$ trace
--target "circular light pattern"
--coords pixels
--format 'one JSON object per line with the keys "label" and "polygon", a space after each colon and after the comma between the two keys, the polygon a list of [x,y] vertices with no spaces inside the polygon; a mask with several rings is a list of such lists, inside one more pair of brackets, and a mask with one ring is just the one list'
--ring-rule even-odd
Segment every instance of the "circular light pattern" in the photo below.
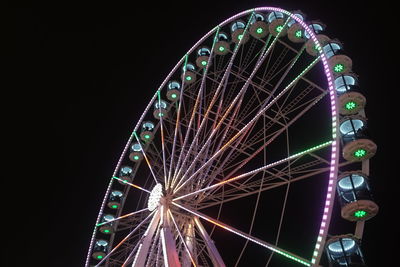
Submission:
{"label": "circular light pattern", "polygon": [[223,52],[225,49],[223,46],[220,46],[219,49],[219,51]]}
{"label": "circular light pattern", "polygon": [[362,218],[366,216],[367,216],[367,212],[363,210],[359,210],[355,212],[354,215],[354,216],[358,218]]}
{"label": "circular light pattern", "polygon": [[345,109],[350,110],[352,110],[356,108],[357,107],[357,103],[353,101],[350,101],[345,104]]}
{"label": "circular light pattern", "polygon": [[[149,134],[145,134],[144,137],[145,139],[149,139],[150,137],[150,135]],[[175,98],[176,98],[176,95],[174,94],[170,97]]]}
{"label": "circular light pattern", "polygon": [[163,195],[162,190],[162,186],[159,182],[158,184],[156,184],[152,191],[151,191],[148,202],[148,210],[151,211],[152,211],[158,207],[160,200]]}
{"label": "circular light pattern", "polygon": [[201,64],[204,66],[208,65],[207,64],[207,61],[203,60],[202,62],[201,60]]}
{"label": "circular light pattern", "polygon": [[363,185],[365,180],[363,176],[356,174],[352,174],[351,176],[352,182],[350,179],[350,175],[343,178],[338,182],[340,189],[345,190],[349,190],[353,189],[352,183],[353,184],[355,189]]}
{"label": "circular light pattern", "polygon": [[191,76],[187,76],[186,79],[188,81],[192,80],[192,77]]}
{"label": "circular light pattern", "polygon": [[261,34],[263,31],[264,30],[260,27],[256,29],[256,32],[259,34]]}
{"label": "circular light pattern", "polygon": [[334,71],[337,73],[343,72],[344,70],[344,65],[339,63],[340,64],[336,64],[334,67]]}
{"label": "circular light pattern", "polygon": [[283,29],[283,27],[284,26],[280,25],[275,28],[276,32],[280,33]]}
{"label": "circular light pattern", "polygon": [[364,149],[358,149],[354,152],[354,156],[358,158],[364,157],[366,155],[367,151]]}
{"label": "circular light pattern", "polygon": [[239,34],[237,37],[238,40],[241,40],[243,36],[243,34]]}
{"label": "circular light pattern", "polygon": [[340,253],[346,252],[349,251],[355,247],[356,243],[353,239],[348,238],[345,238],[341,239],[341,243],[339,240],[329,245],[328,248],[331,252]]}
{"label": "circular light pattern", "polygon": [[295,35],[297,38],[301,38],[302,36],[302,30],[297,30],[295,33]]}

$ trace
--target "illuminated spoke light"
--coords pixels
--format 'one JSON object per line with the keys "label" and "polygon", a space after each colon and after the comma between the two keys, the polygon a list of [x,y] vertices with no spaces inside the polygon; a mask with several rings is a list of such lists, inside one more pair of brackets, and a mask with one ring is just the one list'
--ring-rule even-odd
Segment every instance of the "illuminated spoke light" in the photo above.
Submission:
{"label": "illuminated spoke light", "polygon": [[148,202],[148,210],[151,211],[152,211],[158,207],[161,199],[163,195],[162,188],[162,186],[159,182],[158,184],[156,184],[152,191],[151,191]]}
{"label": "illuminated spoke light", "polygon": [[125,180],[119,178],[115,176],[111,177],[116,180],[120,181],[125,184],[129,185],[140,190],[144,191],[148,193],[150,193],[150,191],[143,188],[139,186],[129,182]]}
{"label": "illuminated spoke light", "polygon": [[302,258],[273,245],[266,242],[257,238],[251,236],[234,228],[227,225],[198,212],[188,209],[178,204],[173,202],[173,204],[180,208],[201,218],[211,223],[228,231],[246,239],[264,247],[276,253],[286,257],[290,259],[306,266],[311,266],[310,262],[305,259]]}
{"label": "illuminated spoke light", "polygon": [[297,38],[301,38],[302,36],[302,30],[297,30],[295,33],[295,35]]}

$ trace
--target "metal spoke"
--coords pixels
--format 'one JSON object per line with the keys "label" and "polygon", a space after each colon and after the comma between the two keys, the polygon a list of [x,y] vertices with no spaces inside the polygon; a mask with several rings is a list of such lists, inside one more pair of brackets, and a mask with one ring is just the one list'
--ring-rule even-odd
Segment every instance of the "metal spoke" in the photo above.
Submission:
{"label": "metal spoke", "polygon": [[216,220],[206,215],[183,206],[173,202],[174,205],[186,211],[207,221],[219,227],[235,234],[246,239],[264,247],[272,251],[288,258],[302,264],[306,266],[311,266],[310,261],[278,247],[262,240],[245,233],[241,231]]}
{"label": "metal spoke", "polygon": [[135,188],[143,191],[147,193],[151,193],[150,191],[139,186],[132,183],[126,181],[115,176],[112,177],[112,178],[121,182]]}
{"label": "metal spoke", "polygon": [[149,211],[147,210],[149,209],[146,208],[130,213],[124,215],[114,219],[100,223],[96,225],[97,227],[107,224],[114,222],[121,219],[126,218],[145,211]]}
{"label": "metal spoke", "polygon": [[305,155],[326,147],[332,144],[332,140],[324,143],[308,149],[304,151],[294,154],[286,158],[277,161],[258,168],[248,172],[228,179],[224,179],[224,180],[220,182],[210,186],[184,195],[173,199],[173,201],[176,201],[185,198],[189,196],[196,195],[202,192],[221,186],[228,183],[232,183],[233,182],[266,170],[267,169],[271,168],[278,165],[291,160]]}

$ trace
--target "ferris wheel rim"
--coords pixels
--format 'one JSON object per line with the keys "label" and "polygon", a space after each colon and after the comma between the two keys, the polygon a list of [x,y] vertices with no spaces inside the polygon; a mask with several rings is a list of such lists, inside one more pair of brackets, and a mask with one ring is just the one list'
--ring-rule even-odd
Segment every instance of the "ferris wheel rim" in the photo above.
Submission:
{"label": "ferris wheel rim", "polygon": [[[115,177],[120,166],[122,159],[126,153],[129,145],[132,141],[134,137],[134,133],[138,131],[138,129],[143,121],[145,115],[149,110],[151,106],[157,99],[157,92],[163,88],[171,77],[179,67],[185,59],[185,56],[193,52],[205,39],[209,37],[220,27],[224,26],[238,18],[253,12],[262,11],[278,11],[287,15],[302,25],[302,26],[310,35],[315,44],[320,46],[318,41],[315,36],[314,32],[301,20],[288,11],[280,8],[272,7],[260,7],[243,11],[223,21],[207,33],[194,45],[188,51],[179,61],[163,81],[153,96],[140,117],[125,147],[112,176]],[[336,133],[338,127],[337,123],[332,126],[333,137],[331,143],[332,148],[331,161],[331,169],[329,177],[329,185],[326,191],[331,192],[335,185],[337,176],[338,160],[338,155],[339,149],[336,149],[338,143],[339,137]],[[331,100],[332,116],[333,122],[338,121],[339,117],[337,111],[337,98],[334,92],[334,88],[332,82],[333,76],[330,69],[328,67],[326,56],[322,50],[320,50],[321,58],[323,62],[325,75],[328,83]],[[322,229],[328,228],[329,223],[332,210],[333,202],[329,196],[328,212],[323,214],[328,216],[324,221],[324,227],[321,222],[320,234]],[[96,221],[96,225],[99,223],[101,215],[103,214],[106,198],[110,191],[114,179],[111,179],[106,191],[98,217]],[[319,244],[318,249],[315,249],[313,255],[314,263],[321,255],[321,250],[323,246]],[[89,246],[92,248],[96,230],[96,226]],[[322,235],[318,236],[318,241],[322,236],[322,240],[326,238],[326,231],[323,231]],[[89,251],[86,266],[88,266],[91,251]],[[316,242],[320,244],[324,242]]]}

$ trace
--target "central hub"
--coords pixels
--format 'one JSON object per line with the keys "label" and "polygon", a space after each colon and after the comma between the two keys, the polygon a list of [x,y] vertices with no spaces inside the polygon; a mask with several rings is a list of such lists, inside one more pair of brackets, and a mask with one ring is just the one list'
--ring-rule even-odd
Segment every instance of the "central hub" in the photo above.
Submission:
{"label": "central hub", "polygon": [[150,194],[148,201],[148,210],[151,211],[152,211],[158,207],[160,203],[161,198],[163,197],[162,187],[163,186],[159,183],[155,185]]}

